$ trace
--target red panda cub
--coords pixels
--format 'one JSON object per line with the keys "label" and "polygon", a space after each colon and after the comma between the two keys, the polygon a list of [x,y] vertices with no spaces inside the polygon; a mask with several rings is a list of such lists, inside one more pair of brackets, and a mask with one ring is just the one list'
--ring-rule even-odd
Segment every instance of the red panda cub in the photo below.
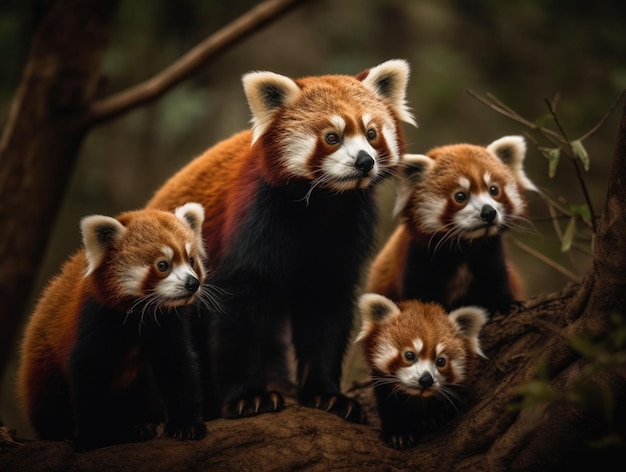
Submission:
{"label": "red panda cub", "polygon": [[369,293],[360,296],[359,305],[362,321],[362,328],[357,340],[361,342],[366,362],[370,368],[381,426],[381,438],[385,444],[396,449],[411,448],[422,435],[438,428],[457,413],[468,392],[467,380],[471,379],[479,356],[484,357],[479,344],[478,335],[487,320],[487,312],[478,307],[461,307],[448,314],[441,305],[410,300],[395,303],[382,295]]}
{"label": "red panda cub", "polygon": [[391,60],[355,75],[327,75],[294,79],[271,72],[251,72],[243,76],[243,86],[252,115],[252,129],[238,133],[206,151],[173,176],[148,203],[149,208],[170,209],[189,199],[203,204],[207,215],[203,229],[208,255],[214,265],[214,282],[229,295],[223,300],[224,314],[200,317],[207,321],[204,355],[206,373],[212,376],[220,416],[234,418],[281,410],[285,406],[281,392],[272,386],[289,374],[284,359],[284,333],[289,332],[296,356],[297,399],[301,405],[326,410],[350,421],[364,422],[362,406],[340,393],[341,364],[349,339],[357,290],[364,265],[371,255],[377,215],[375,192],[378,183],[394,172],[405,147],[402,122],[415,123],[404,101],[409,72],[408,64],[402,60]]}
{"label": "red panda cub", "polygon": [[487,308],[492,315],[496,312],[506,313],[522,299],[521,281],[517,273],[505,255],[501,235],[504,230],[524,220],[526,204],[523,194],[525,190],[538,190],[524,173],[522,166],[526,150],[525,140],[519,136],[505,136],[485,147],[467,144],[458,144],[436,148],[423,155],[405,155],[396,209],[401,215],[400,223],[377,256],[370,268],[366,291],[382,294],[394,300],[415,299],[440,303],[448,310],[467,305],[479,305]]}
{"label": "red panda cub", "polygon": [[165,420],[165,435],[181,439],[200,439],[207,433],[201,410],[202,400],[196,355],[191,349],[187,325],[176,309],[191,304],[213,304],[214,299],[209,286],[205,285],[204,252],[201,231],[204,214],[202,206],[196,203],[187,203],[174,211],[144,210],[124,213],[116,218],[99,215],[86,216],[81,221],[83,247],[64,264],[60,273],[51,280],[28,321],[22,343],[18,374],[18,394],[29,422],[40,440],[72,440],[76,450],[88,450],[112,444],[148,439],[156,435],[156,423]]}

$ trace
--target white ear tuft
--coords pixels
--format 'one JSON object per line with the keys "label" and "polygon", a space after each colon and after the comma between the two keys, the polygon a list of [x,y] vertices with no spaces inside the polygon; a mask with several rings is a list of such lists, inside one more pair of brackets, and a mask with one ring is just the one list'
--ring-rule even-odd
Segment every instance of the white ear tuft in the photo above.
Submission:
{"label": "white ear tuft", "polygon": [[117,219],[111,217],[100,215],[91,215],[81,219],[80,225],[82,234],[83,243],[85,250],[88,267],[85,276],[90,275],[101,263],[107,249],[114,243],[120,240],[127,230]]}
{"label": "white ear tuft", "polygon": [[205,215],[204,208],[201,204],[194,202],[189,202],[175,209],[174,214],[183,221],[194,231],[196,239],[197,239],[202,256],[206,256],[203,240],[202,231],[202,227]]}
{"label": "white ear tuft", "polygon": [[242,79],[244,90],[252,115],[251,121],[253,125],[253,143],[267,130],[277,109],[294,102],[300,94],[300,89],[296,83],[288,77],[274,73],[265,71],[251,72],[244,75]]}
{"label": "white ear tuft", "polygon": [[374,92],[378,96],[388,101],[401,120],[416,126],[418,126],[407,104],[406,97],[406,90],[408,83],[410,72],[410,68],[407,61],[399,59],[393,59],[371,68],[367,71],[363,71],[366,75],[361,82]]}
{"label": "white ear tuft", "polygon": [[477,306],[469,306],[465,307],[461,307],[449,313],[449,318],[454,322],[461,332],[470,342],[474,352],[482,357],[486,358],[480,347],[478,336],[482,328],[486,323],[488,319],[488,314],[486,310]]}
{"label": "white ear tuft", "polygon": [[400,214],[407,204],[413,189],[417,184],[423,180],[435,163],[433,159],[426,155],[418,154],[404,154],[400,162],[401,168],[401,177],[398,182],[397,189],[397,195],[395,205],[392,213],[394,217]]}
{"label": "white ear tuft", "polygon": [[202,230],[202,226],[204,219],[204,209],[201,204],[193,202],[189,202],[177,208],[176,208],[174,212],[177,217],[185,222],[197,235],[201,237]]}
{"label": "white ear tuft", "polygon": [[400,311],[396,304],[391,300],[381,295],[372,293],[365,293],[359,298],[358,307],[361,315],[362,325],[361,330],[355,341],[358,341],[367,335],[375,325],[390,317],[398,315]]}
{"label": "white ear tuft", "polygon": [[525,140],[522,136],[505,136],[496,140],[487,146],[487,150],[491,152],[503,162],[514,174],[523,188],[533,191],[538,191],[537,187],[532,183],[523,170],[523,163],[527,148]]}

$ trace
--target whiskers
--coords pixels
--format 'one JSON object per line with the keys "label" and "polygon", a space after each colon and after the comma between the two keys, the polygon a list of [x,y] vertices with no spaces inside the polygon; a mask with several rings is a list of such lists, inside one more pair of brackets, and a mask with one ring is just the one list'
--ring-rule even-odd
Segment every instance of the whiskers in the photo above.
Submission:
{"label": "whiskers", "polygon": [[190,297],[187,303],[184,303],[179,300],[177,304],[173,305],[174,301],[155,292],[152,292],[144,296],[137,298],[130,308],[126,312],[123,322],[124,326],[132,315],[138,314],[139,318],[138,323],[138,334],[142,335],[142,327],[144,326],[147,314],[152,314],[152,318],[156,326],[161,326],[157,315],[171,312],[179,318],[182,316],[177,309],[187,306],[200,306],[210,312],[225,312],[224,308],[221,302],[220,298],[228,294],[226,291],[212,284],[205,283],[201,285],[193,298]]}
{"label": "whiskers", "polygon": [[[401,384],[395,376],[389,375],[384,376],[372,376],[372,383],[374,387],[379,387],[388,385],[392,387],[388,396],[392,396],[398,401],[404,400],[406,403],[413,398],[418,398],[422,397],[417,392],[421,389],[417,388],[412,389]],[[464,391],[469,391],[469,388],[461,384],[440,384],[438,388],[430,390],[433,396],[428,397],[424,397],[425,399],[432,398],[436,398],[445,403],[450,405],[454,410],[458,412],[458,406],[462,401],[462,395]]]}
{"label": "whiskers", "polygon": [[222,313],[226,311],[220,299],[220,298],[229,294],[227,291],[215,285],[206,283],[200,286],[196,298],[196,304],[200,305],[210,312],[218,312]]}
{"label": "whiskers", "polygon": [[160,325],[158,321],[157,314],[162,312],[163,297],[154,292],[138,298],[132,306],[127,310],[126,315],[123,321],[124,326],[128,320],[130,315],[134,313],[137,308],[141,306],[139,323],[138,328],[139,335],[141,335],[142,327],[144,323],[144,319],[146,312],[152,311],[153,318],[158,327]]}
{"label": "whiskers", "polygon": [[[464,238],[462,237],[466,230],[453,223],[448,223],[440,228],[439,232],[432,235],[428,242],[428,248],[434,252],[438,252],[440,248],[455,240],[456,240],[456,244],[459,249],[461,248],[461,242]],[[436,241],[436,242],[433,248],[433,242]]]}

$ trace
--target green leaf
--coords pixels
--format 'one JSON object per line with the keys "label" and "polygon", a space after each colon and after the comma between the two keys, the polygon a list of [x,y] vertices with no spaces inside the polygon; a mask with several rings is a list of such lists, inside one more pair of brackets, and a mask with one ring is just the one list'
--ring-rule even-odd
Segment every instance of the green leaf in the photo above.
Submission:
{"label": "green leaf", "polygon": [[535,124],[539,127],[543,127],[554,122],[554,118],[552,114],[548,113],[547,113],[542,116],[538,118],[535,120]]}
{"label": "green leaf", "polygon": [[560,151],[561,151],[560,147],[556,148],[549,149],[547,153],[547,157],[549,162],[549,178],[553,178],[555,175],[559,160],[560,156]]}
{"label": "green leaf", "polygon": [[570,205],[570,210],[574,216],[578,216],[583,220],[588,222],[591,220],[591,216],[590,211],[588,205],[584,204],[580,205]]}
{"label": "green leaf", "polygon": [[575,154],[581,161],[585,170],[588,171],[590,163],[588,154],[581,141],[580,140],[576,140],[571,142],[571,146]]}
{"label": "green leaf", "polygon": [[562,242],[561,247],[561,252],[565,253],[569,251],[571,247],[575,235],[576,229],[576,221],[575,217],[572,217],[569,222],[564,233]]}

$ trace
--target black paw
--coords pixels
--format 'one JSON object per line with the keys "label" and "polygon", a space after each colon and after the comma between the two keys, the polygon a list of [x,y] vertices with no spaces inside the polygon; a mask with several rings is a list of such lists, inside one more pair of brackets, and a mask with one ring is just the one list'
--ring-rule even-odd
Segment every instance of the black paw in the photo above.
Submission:
{"label": "black paw", "polygon": [[327,411],[341,417],[346,421],[365,424],[367,420],[365,413],[359,403],[355,400],[349,398],[341,394],[322,394],[309,397],[300,397],[299,401],[301,405]]}
{"label": "black paw", "polygon": [[397,450],[402,450],[412,448],[417,442],[417,438],[415,434],[409,433],[396,434],[382,433],[380,437],[383,442],[389,447],[393,448]]}
{"label": "black paw", "polygon": [[199,422],[195,423],[182,425],[178,424],[169,423],[165,425],[164,432],[165,435],[179,440],[200,440],[207,436],[207,428],[205,422]]}
{"label": "black paw", "polygon": [[243,398],[225,403],[222,407],[222,416],[225,418],[234,419],[244,417],[255,416],[264,413],[278,412],[284,410],[284,400],[281,394],[276,391],[269,391],[261,394]]}

